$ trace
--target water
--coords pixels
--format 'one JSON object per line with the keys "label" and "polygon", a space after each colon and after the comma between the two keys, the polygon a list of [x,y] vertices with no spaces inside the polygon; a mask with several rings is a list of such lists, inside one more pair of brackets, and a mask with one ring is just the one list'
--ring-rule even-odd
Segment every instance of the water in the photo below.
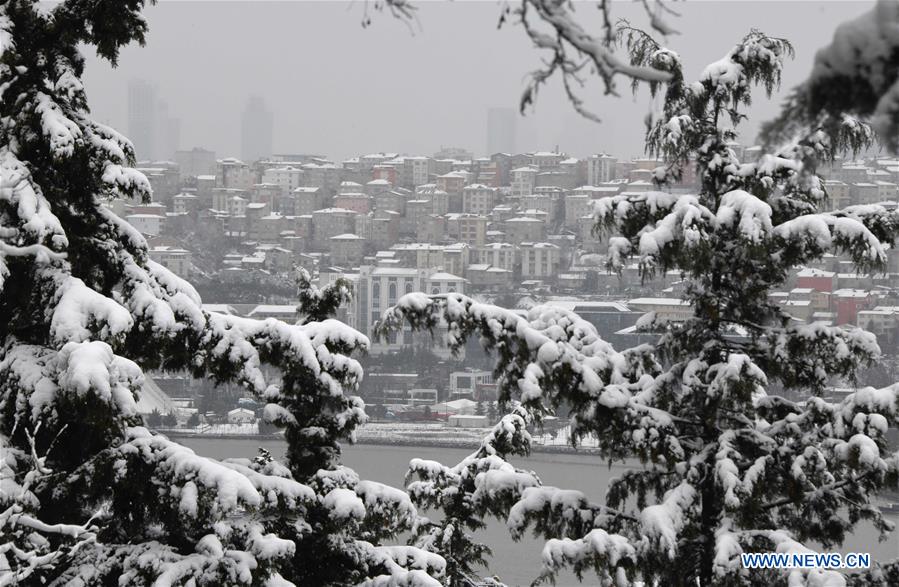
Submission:
{"label": "water", "polygon": [[[610,480],[626,470],[626,466],[609,467],[594,455],[536,453],[527,458],[514,460],[515,466],[536,471],[544,484],[583,491],[591,499],[601,501]],[[436,460],[448,465],[455,464],[470,453],[469,449],[367,445],[353,445],[344,448],[344,463],[356,470],[360,477],[401,487],[408,463],[414,457]],[[513,541],[503,523],[492,519],[478,537],[492,548],[493,554],[490,564],[490,573],[497,575],[509,585],[527,585],[539,574],[541,561],[540,555],[543,541],[527,537],[518,542]],[[281,440],[189,438],[179,440],[200,454],[214,458],[253,457],[260,446],[267,448],[274,455],[284,455],[284,444]],[[899,535],[894,532],[887,541],[878,542],[878,532],[866,522],[857,526],[856,533],[843,544],[842,552],[870,552],[873,560],[885,561],[899,556]],[[558,586],[579,585],[573,574],[559,575]],[[595,584],[595,578],[587,575],[583,585]]]}

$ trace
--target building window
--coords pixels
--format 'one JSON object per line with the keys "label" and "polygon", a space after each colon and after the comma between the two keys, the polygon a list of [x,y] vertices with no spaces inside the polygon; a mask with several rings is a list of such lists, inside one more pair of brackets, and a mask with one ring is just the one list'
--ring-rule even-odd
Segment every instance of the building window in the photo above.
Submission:
{"label": "building window", "polygon": [[388,305],[392,306],[396,303],[397,297],[397,286],[396,282],[392,282],[388,284]]}

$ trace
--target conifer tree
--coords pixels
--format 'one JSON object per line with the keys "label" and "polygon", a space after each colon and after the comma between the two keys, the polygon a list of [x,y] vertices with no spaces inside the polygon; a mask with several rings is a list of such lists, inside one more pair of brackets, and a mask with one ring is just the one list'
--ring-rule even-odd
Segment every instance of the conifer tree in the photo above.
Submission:
{"label": "conifer tree", "polygon": [[[805,552],[814,541],[829,550],[839,545],[861,520],[873,524],[886,537],[893,528],[872,501],[879,491],[899,485],[899,454],[890,452],[884,434],[899,421],[899,384],[880,389],[862,387],[837,402],[824,397],[832,380],[852,381],[857,371],[879,359],[876,337],[856,327],[797,321],[767,297],[795,267],[813,263],[829,251],[845,255],[863,270],[883,270],[899,217],[877,205],[822,212],[826,192],[813,166],[839,149],[866,145],[873,135],[867,125],[846,115],[837,127],[808,128],[797,141],[749,163],[740,162],[731,145],[756,85],[771,93],[779,82],[784,60],[793,53],[788,42],[753,31],[720,60],[707,67],[697,82],[685,83],[679,57],[644,34],[624,26],[622,36],[636,66],[668,71],[663,115],[647,129],[647,150],[666,159],[654,176],[661,186],[678,177],[686,165],[695,165],[700,184],[696,195],[667,192],[627,193],[597,201],[597,229],[610,234],[609,264],[614,270],[635,259],[645,277],[675,268],[683,273],[692,316],[681,323],[666,323],[649,313],[637,327],[661,333],[657,343],[618,351],[600,339],[593,325],[560,308],[536,307],[523,316],[458,295],[407,294],[385,317],[382,328],[448,328],[448,345],[458,349],[473,335],[496,354],[495,376],[502,402],[519,401],[527,416],[538,420],[562,405],[570,411],[573,442],[591,434],[608,460],[639,459],[644,466],[612,480],[604,504],[590,502],[582,493],[541,486],[511,469],[490,476],[430,475],[470,496],[466,512],[490,511],[504,517],[514,537],[529,529],[549,539],[543,551],[544,579],[566,566],[580,574],[593,571],[604,585],[629,585],[636,581],[664,585],[893,585],[899,576],[897,563],[879,564],[860,576],[829,570],[752,570],[741,567],[741,552]],[[503,471],[503,455],[491,455],[491,470]],[[807,398],[802,401],[789,400],[782,389]]]}
{"label": "conifer tree", "polygon": [[[445,564],[441,557],[410,547],[381,545],[399,532],[414,528],[420,518],[405,492],[362,479],[339,463],[339,439],[347,439],[365,416],[361,401],[352,395],[363,372],[351,353],[368,348],[368,338],[330,317],[334,305],[304,298],[301,324],[254,320],[208,312],[191,286],[149,258],[144,237],[110,211],[106,204],[113,196],[145,202],[152,196],[148,180],[133,168],[132,144],[116,131],[91,120],[81,79],[84,67],[80,44],[89,45],[114,66],[121,46],[145,40],[144,0],[67,0],[49,5],[31,0],[0,1],[0,585],[353,585],[438,585]],[[147,369],[182,371],[217,382],[237,383],[265,402],[265,416],[287,430],[288,466],[268,458],[217,462],[145,429],[135,406]]]}

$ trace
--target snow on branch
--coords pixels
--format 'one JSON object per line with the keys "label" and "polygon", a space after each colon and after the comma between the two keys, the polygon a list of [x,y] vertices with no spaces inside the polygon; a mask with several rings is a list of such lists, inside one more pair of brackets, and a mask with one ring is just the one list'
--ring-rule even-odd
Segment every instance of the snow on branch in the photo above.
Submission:
{"label": "snow on branch", "polygon": [[337,279],[332,283],[322,288],[317,287],[313,282],[311,276],[307,270],[299,267],[297,279],[298,298],[299,302],[298,312],[303,322],[309,322],[322,321],[335,314],[338,308],[343,304],[350,302],[352,298],[352,284],[346,279],[342,277]]}
{"label": "snow on branch", "polygon": [[438,522],[422,518],[415,526],[415,544],[424,550],[441,554],[446,561],[446,574],[452,582],[472,583],[476,565],[486,563],[484,556],[490,551],[486,545],[478,543],[472,532],[485,527],[484,519],[488,513],[504,520],[510,508],[528,488],[540,486],[540,481],[534,472],[518,469],[506,460],[509,454],[527,454],[530,440],[526,427],[532,419],[527,409],[519,406],[501,419],[484,439],[478,449],[454,466],[448,467],[434,461],[413,458],[406,476],[406,490],[419,507],[441,511],[442,517]]}
{"label": "snow on branch", "polygon": [[858,369],[873,364],[881,355],[881,351],[873,334],[857,327],[829,326],[817,321],[807,324],[791,324],[783,327],[769,326],[759,339],[760,352],[757,359],[770,378],[779,380],[786,385],[822,391],[834,375],[852,379]]}
{"label": "snow on branch", "polygon": [[702,205],[696,196],[686,195],[680,196],[664,192],[649,192],[638,194],[627,193],[597,200],[594,209],[597,231],[623,235],[610,239],[608,261],[610,270],[620,271],[630,254],[639,254],[641,270],[644,275],[666,270],[671,263],[670,252],[673,248],[686,253],[692,249],[707,246],[708,234],[714,230],[716,221],[709,209]]}
{"label": "snow on branch", "polygon": [[[774,230],[785,256],[794,260],[795,264],[803,264],[820,257],[826,252],[835,251],[848,254],[856,265],[863,269],[879,269],[884,268],[887,260],[886,245],[872,233],[861,219],[850,212],[841,214],[824,213],[802,215],[779,224]],[[874,222],[884,221],[882,216]]]}
{"label": "snow on branch", "polygon": [[541,579],[552,579],[557,571],[570,566],[581,580],[585,571],[589,569],[595,570],[603,585],[631,585],[629,575],[634,576],[634,568],[635,549],[624,536],[611,534],[600,528],[595,528],[581,538],[575,539],[565,538],[548,540],[542,552],[543,566],[544,570]]}
{"label": "snow on branch", "polygon": [[[574,14],[574,6],[571,2],[552,0],[521,0],[519,6],[513,11],[507,7],[500,20],[501,25],[510,13],[514,14],[536,48],[549,52],[551,56],[544,67],[532,73],[530,83],[520,99],[520,109],[523,113],[527,107],[534,104],[539,88],[555,75],[561,76],[566,95],[577,112],[586,118],[596,121],[600,120],[584,103],[577,90],[584,85],[584,77],[589,74],[598,75],[604,83],[606,94],[616,94],[614,78],[618,73],[634,80],[640,80],[656,84],[670,80],[672,75],[669,71],[651,66],[635,65],[624,62],[613,51],[615,36],[609,17],[611,6],[605,1],[599,6],[605,16],[603,33],[599,35],[588,32],[578,21]],[[654,9],[644,2],[652,26],[664,35],[673,32],[663,19],[663,3],[657,0]],[[549,32],[544,32],[541,27],[548,27]]]}
{"label": "snow on branch", "polygon": [[383,546],[375,547],[367,543],[359,541],[359,545],[372,564],[385,570],[385,574],[380,574],[359,583],[358,587],[440,587],[444,584],[439,580],[445,573],[446,563],[444,558],[434,553],[410,546]]}
{"label": "snow on branch", "polygon": [[460,294],[434,295],[412,293],[401,297],[396,306],[388,310],[376,329],[381,336],[391,329],[401,328],[406,321],[415,329],[434,331],[438,325],[446,324],[446,341],[451,349],[460,349],[469,337],[478,336],[485,349],[497,351],[496,381],[503,401],[517,397],[536,413],[542,413],[552,405],[556,393],[590,393],[598,391],[604,382],[623,376],[617,370],[625,365],[609,344],[600,338],[594,326],[576,314],[555,306],[538,306],[528,311],[526,316],[488,304],[484,304]]}
{"label": "snow on branch", "polygon": [[72,559],[81,549],[89,548],[95,543],[98,529],[94,522],[95,516],[91,516],[82,524],[57,523],[49,524],[41,520],[36,513],[40,503],[31,488],[42,483],[54,473],[46,466],[47,452],[39,457],[33,434],[29,432],[30,455],[10,445],[6,436],[0,433],[0,586],[4,587],[26,583],[41,572]]}
{"label": "snow on branch", "polygon": [[[893,153],[899,152],[899,54],[899,6],[894,0],[878,0],[875,6],[860,17],[843,23],[836,29],[831,44],[818,51],[809,78],[795,89],[778,119],[766,127],[764,134],[769,142],[775,142],[791,135],[806,134],[822,129],[840,142],[840,136],[845,130],[846,116],[857,125],[868,119],[881,144]],[[855,150],[870,143],[869,138],[862,141],[849,141],[849,145]]]}
{"label": "snow on branch", "polygon": [[40,191],[27,167],[7,148],[0,147],[0,202],[5,202],[16,211],[17,226],[3,226],[0,230],[0,243],[2,256],[33,256],[41,263],[62,260],[66,255],[58,250],[68,244],[58,218],[54,215],[47,200]]}
{"label": "snow on branch", "polygon": [[784,257],[795,264],[805,264],[830,251],[848,253],[858,267],[879,269],[886,265],[886,243],[895,239],[898,214],[888,212],[881,206],[852,207],[836,212],[804,214],[774,225],[774,210],[772,205],[755,195],[739,189],[722,194],[714,211],[707,208],[696,195],[677,195],[664,192],[626,193],[597,200],[594,206],[597,231],[620,235],[609,239],[608,265],[611,270],[621,270],[630,255],[638,256],[642,273],[648,276],[676,265],[688,270],[694,263],[703,263],[711,249],[740,238],[756,245],[772,244],[783,250]]}

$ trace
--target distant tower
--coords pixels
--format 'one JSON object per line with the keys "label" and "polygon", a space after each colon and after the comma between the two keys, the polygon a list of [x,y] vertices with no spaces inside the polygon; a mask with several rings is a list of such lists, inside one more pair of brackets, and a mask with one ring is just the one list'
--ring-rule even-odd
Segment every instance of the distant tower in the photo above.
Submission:
{"label": "distant tower", "polygon": [[516,154],[516,113],[514,109],[510,108],[489,108],[487,114],[487,156],[499,153]]}
{"label": "distant tower", "polygon": [[241,156],[244,161],[249,163],[272,155],[273,114],[267,108],[263,99],[258,96],[251,96],[243,112],[241,124]]}
{"label": "distant tower", "polygon": [[142,80],[132,80],[128,86],[128,135],[134,146],[137,159],[154,159],[157,155],[156,132],[158,127],[157,123],[158,101],[155,86],[149,82]]}
{"label": "distant tower", "polygon": [[167,105],[163,101],[159,101],[157,112],[157,134],[155,159],[171,160],[180,147],[180,119],[169,116]]}

